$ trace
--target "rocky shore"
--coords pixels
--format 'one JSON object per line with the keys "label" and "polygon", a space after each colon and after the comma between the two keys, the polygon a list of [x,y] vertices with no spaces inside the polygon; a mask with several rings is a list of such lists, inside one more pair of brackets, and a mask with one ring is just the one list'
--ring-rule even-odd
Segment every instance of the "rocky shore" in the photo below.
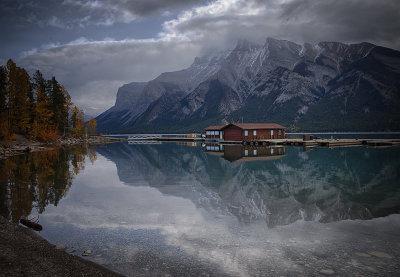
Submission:
{"label": "rocky shore", "polygon": [[100,136],[91,136],[87,138],[71,138],[73,137],[62,138],[50,143],[46,143],[34,141],[29,140],[22,136],[17,135],[15,140],[11,141],[0,141],[0,160],[11,156],[29,153],[30,152],[49,150],[55,148],[75,145],[82,144],[101,144],[113,142],[118,141],[122,141],[125,139],[117,138],[112,138]]}
{"label": "rocky shore", "polygon": [[0,217],[0,276],[100,276],[120,276],[120,275],[98,265],[74,255],[69,254],[46,241],[31,230],[9,222],[4,217]]}

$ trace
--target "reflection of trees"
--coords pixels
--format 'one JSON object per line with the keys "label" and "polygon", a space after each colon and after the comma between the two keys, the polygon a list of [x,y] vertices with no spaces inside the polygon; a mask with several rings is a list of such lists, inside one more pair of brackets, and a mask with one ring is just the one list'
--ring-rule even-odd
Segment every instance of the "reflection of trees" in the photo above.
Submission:
{"label": "reflection of trees", "polygon": [[65,149],[59,149],[32,153],[28,155],[22,155],[11,157],[5,160],[0,161],[0,172],[2,173],[0,177],[0,209],[1,215],[17,223],[21,217],[28,216],[32,211],[33,206],[37,208],[38,213],[42,213],[48,204],[58,205],[59,201],[66,195],[72,183],[73,177],[83,170],[85,165],[85,158],[87,155],[92,163],[96,160],[97,156],[95,149],[82,146]]}

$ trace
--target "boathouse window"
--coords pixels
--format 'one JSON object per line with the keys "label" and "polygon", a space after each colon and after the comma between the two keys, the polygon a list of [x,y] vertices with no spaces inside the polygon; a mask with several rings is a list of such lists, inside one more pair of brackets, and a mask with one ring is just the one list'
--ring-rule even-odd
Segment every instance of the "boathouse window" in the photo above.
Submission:
{"label": "boathouse window", "polygon": [[257,150],[255,148],[253,151],[253,156],[257,156]]}
{"label": "boathouse window", "polygon": [[273,134],[274,136],[274,131],[272,129],[270,133],[272,138]]}
{"label": "boathouse window", "polygon": [[281,136],[282,132],[281,130],[278,130],[278,135]]}
{"label": "boathouse window", "polygon": [[245,153],[245,156],[248,156],[248,150],[246,148],[244,155]]}
{"label": "boathouse window", "polygon": [[257,131],[255,129],[253,132],[253,136],[256,136],[257,135]]}
{"label": "boathouse window", "polygon": [[219,131],[215,131],[215,135],[219,135]]}
{"label": "boathouse window", "polygon": [[274,148],[271,148],[271,152],[270,150],[272,156],[273,154],[274,156]]}
{"label": "boathouse window", "polygon": [[248,130],[245,130],[245,136],[248,136]]}
{"label": "boathouse window", "polygon": [[210,135],[210,131],[206,131],[206,135]]}

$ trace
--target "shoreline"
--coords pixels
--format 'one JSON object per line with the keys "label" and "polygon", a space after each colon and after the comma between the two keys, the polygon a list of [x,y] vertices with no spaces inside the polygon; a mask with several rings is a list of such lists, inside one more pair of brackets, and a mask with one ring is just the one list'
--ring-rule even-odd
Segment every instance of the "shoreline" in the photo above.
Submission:
{"label": "shoreline", "polygon": [[[5,217],[0,216],[0,266],[2,270],[0,276],[123,276],[100,265],[85,259],[77,255],[67,253],[64,249],[60,249],[43,238],[33,230],[8,221]],[[85,144],[93,145],[124,141],[124,139],[120,139],[97,136],[93,136],[86,139],[80,138],[63,138],[51,143],[43,143],[29,140],[17,134],[16,140],[7,142],[0,141],[0,161],[13,156],[25,154],[32,152],[44,151],[59,148]]]}
{"label": "shoreline", "polygon": [[114,276],[123,276],[100,265],[80,257],[76,255],[70,254],[50,243],[32,230],[10,222],[5,218],[0,216],[0,256],[1,276]]}
{"label": "shoreline", "polygon": [[17,135],[16,140],[12,141],[0,141],[0,160],[13,156],[25,154],[32,152],[44,151],[62,147],[66,147],[76,145],[88,144],[91,145],[102,144],[121,141],[127,141],[123,138],[113,138],[101,136],[91,136],[87,138],[60,138],[53,142],[48,143],[33,141],[27,139],[20,135]]}

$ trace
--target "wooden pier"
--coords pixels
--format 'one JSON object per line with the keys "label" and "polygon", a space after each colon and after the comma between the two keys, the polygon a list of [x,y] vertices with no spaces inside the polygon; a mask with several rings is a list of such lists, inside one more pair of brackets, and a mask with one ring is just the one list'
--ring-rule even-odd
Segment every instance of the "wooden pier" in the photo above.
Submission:
{"label": "wooden pier", "polygon": [[325,147],[334,147],[355,146],[359,146],[363,145],[370,146],[400,146],[400,139],[321,139],[305,140],[298,138],[300,139],[288,139],[268,140],[246,141],[243,142],[244,145],[278,145],[297,146],[312,147],[316,146]]}

